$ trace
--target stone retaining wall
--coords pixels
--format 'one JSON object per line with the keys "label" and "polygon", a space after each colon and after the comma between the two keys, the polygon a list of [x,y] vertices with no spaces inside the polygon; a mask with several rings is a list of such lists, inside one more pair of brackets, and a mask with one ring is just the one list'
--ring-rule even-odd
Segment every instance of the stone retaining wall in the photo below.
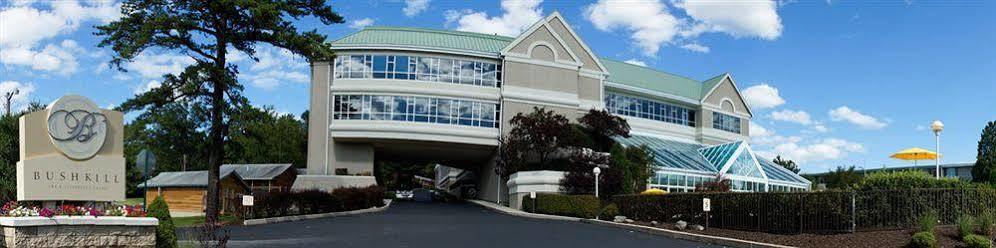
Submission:
{"label": "stone retaining wall", "polygon": [[15,247],[132,247],[150,248],[155,247],[155,233],[158,222],[155,218],[91,217],[60,217],[55,218],[35,217],[22,217],[18,218],[8,217],[0,218],[0,248]]}

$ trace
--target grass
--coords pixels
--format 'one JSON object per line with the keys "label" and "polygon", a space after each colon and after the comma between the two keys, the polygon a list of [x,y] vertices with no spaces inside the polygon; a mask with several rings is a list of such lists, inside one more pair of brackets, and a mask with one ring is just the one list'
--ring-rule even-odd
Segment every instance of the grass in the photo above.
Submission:
{"label": "grass", "polygon": [[[195,227],[204,224],[205,220],[205,216],[193,216],[189,217],[176,217],[172,218],[175,226],[178,228],[189,227]],[[221,215],[218,220],[223,223],[229,223],[236,222],[239,220],[235,216],[231,215]]]}
{"label": "grass", "polygon": [[141,205],[143,202],[143,198],[128,198],[122,203],[125,205]]}

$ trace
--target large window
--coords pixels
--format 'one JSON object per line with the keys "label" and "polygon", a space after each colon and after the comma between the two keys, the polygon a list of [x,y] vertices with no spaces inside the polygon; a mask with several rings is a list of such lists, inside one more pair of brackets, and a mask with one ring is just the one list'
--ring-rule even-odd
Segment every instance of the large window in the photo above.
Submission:
{"label": "large window", "polygon": [[741,119],[734,116],[716,112],[713,112],[713,128],[738,134],[741,133]]}
{"label": "large window", "polygon": [[414,96],[380,95],[350,94],[338,94],[333,96],[333,120],[384,120],[458,125],[493,128],[498,128],[499,105],[494,103],[442,98]]}
{"label": "large window", "polygon": [[462,84],[493,87],[500,87],[501,73],[501,65],[493,63],[467,60],[418,56],[396,55],[346,55],[336,56],[335,62],[334,78],[339,79],[361,78],[413,80]]}
{"label": "large window", "polygon": [[642,98],[607,92],[605,96],[605,104],[607,109],[611,112],[617,114],[648,119],[695,127],[695,111],[690,109],[652,100]]}

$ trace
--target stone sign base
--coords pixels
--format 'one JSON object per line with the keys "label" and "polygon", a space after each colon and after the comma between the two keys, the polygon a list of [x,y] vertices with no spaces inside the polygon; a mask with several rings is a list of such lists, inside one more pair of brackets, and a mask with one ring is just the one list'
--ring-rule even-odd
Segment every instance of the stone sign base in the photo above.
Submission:
{"label": "stone sign base", "polygon": [[0,217],[0,248],[17,247],[145,247],[151,248],[155,246],[155,236],[158,219],[149,217],[101,217],[79,216],[57,216],[52,218],[42,217]]}

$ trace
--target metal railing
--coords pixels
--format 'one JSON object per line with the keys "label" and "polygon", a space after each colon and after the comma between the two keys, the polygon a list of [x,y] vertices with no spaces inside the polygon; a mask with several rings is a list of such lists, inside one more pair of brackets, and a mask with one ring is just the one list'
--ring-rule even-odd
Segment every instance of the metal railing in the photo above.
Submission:
{"label": "metal railing", "polygon": [[649,221],[653,220],[673,222],[680,220],[706,225],[707,213],[702,211],[702,198],[710,198],[712,211],[708,213],[708,225],[712,227],[778,233],[834,233],[911,228],[915,227],[919,218],[929,211],[936,211],[940,224],[953,224],[958,217],[964,214],[977,216],[987,211],[996,210],[996,189],[905,189],[901,190],[804,192],[778,193],[678,193],[661,196],[619,196],[615,200],[622,214],[634,219]]}

